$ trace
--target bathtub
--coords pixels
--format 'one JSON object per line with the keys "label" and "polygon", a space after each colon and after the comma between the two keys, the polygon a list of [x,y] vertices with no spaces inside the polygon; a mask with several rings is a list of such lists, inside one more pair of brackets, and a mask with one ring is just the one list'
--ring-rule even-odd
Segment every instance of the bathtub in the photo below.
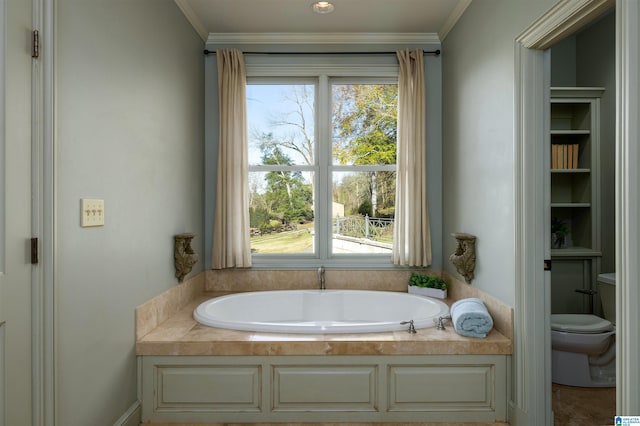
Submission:
{"label": "bathtub", "polygon": [[448,315],[449,307],[440,300],[406,293],[381,291],[353,290],[283,290],[240,293],[209,299],[198,306],[194,311],[195,320],[206,326],[245,331],[287,333],[324,334],[381,332],[407,330],[408,326],[402,322],[413,320],[415,329],[433,327],[438,317]]}

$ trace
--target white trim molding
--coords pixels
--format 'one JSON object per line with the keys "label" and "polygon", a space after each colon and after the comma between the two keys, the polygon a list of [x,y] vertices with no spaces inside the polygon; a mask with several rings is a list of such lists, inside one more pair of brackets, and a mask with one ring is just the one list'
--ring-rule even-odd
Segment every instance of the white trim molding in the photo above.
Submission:
{"label": "white trim molding", "polygon": [[186,18],[196,31],[203,41],[206,41],[208,36],[208,32],[204,24],[197,14],[194,12],[189,3],[188,0],[175,0],[176,4],[183,13]]}
{"label": "white trim molding", "polygon": [[551,381],[550,304],[548,272],[543,272],[545,254],[544,183],[544,150],[547,125],[544,113],[549,97],[548,73],[543,72],[548,61],[543,51],[528,49],[516,42],[515,127],[514,168],[515,186],[515,219],[516,297],[514,313],[514,386],[512,394],[510,421],[514,424],[541,425],[552,425],[552,412],[550,391]]}
{"label": "white trim molding", "polygon": [[58,423],[56,418],[55,377],[55,350],[54,279],[54,239],[55,235],[54,212],[54,186],[55,182],[54,163],[55,156],[54,151],[54,92],[55,0],[33,0],[33,27],[40,32],[40,56],[32,60],[32,161],[32,236],[39,238],[39,264],[32,266],[32,287],[31,306],[32,328],[32,360],[33,426],[54,426]]}
{"label": "white trim molding", "polygon": [[[6,61],[5,42],[6,38],[6,0],[0,0],[0,38],[2,41],[0,44],[0,129],[2,129],[0,136],[0,168],[3,172],[0,175],[0,276],[4,273],[5,261],[5,198],[6,184],[5,179],[6,161],[5,157],[6,141],[5,123],[6,109],[6,96],[5,87],[6,81],[5,77]],[[0,425],[2,421],[0,418]]]}
{"label": "white trim molding", "polygon": [[616,238],[617,340],[617,415],[640,415],[640,361],[640,336],[638,332],[640,313],[638,306],[640,299],[640,265],[638,258],[640,251],[640,174],[637,167],[640,162],[640,49],[638,42],[640,38],[640,2],[636,0],[618,0],[616,8],[616,76],[617,90],[616,147]]}
{"label": "white trim molding", "polygon": [[113,426],[139,426],[142,422],[142,409],[140,401],[136,400],[121,417],[115,422]]}
{"label": "white trim molding", "polygon": [[455,25],[472,2],[472,0],[459,0],[457,4],[442,26],[438,33],[439,40],[443,41],[451,30]]}
{"label": "white trim molding", "polygon": [[437,34],[433,33],[209,33],[206,44],[241,44],[274,45],[282,44],[295,45],[346,45],[350,44],[371,45],[423,44],[440,44],[440,40]]}
{"label": "white trim molding", "polygon": [[581,28],[603,14],[607,10],[615,6],[615,0],[561,0],[551,9],[545,14],[537,20],[526,30],[521,34],[517,41],[526,48],[544,50],[574,33]]}

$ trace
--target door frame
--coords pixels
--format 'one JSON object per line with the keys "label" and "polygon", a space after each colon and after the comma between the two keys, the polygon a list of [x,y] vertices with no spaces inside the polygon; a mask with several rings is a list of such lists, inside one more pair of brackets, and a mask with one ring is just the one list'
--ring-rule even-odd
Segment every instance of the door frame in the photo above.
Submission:
{"label": "door frame", "polygon": [[[4,129],[0,135],[0,165],[5,171],[5,137],[5,133],[6,95],[5,88],[6,82],[5,77],[6,61],[5,42],[0,43],[0,129]],[[4,274],[5,262],[5,190],[6,186],[5,177],[5,173],[0,173],[0,275]],[[6,0],[0,0],[0,34],[2,40],[6,40]],[[3,401],[0,397],[0,413],[4,413],[2,405]],[[0,389],[0,396],[4,390]],[[0,423],[2,420],[2,416],[0,416]]]}
{"label": "door frame", "polygon": [[528,49],[516,40],[515,97],[515,132],[514,167],[515,211],[516,291],[514,315],[514,347],[513,356],[514,374],[512,404],[509,420],[513,425],[553,425],[551,398],[548,391],[551,385],[550,300],[550,273],[543,269],[545,257],[550,250],[545,247],[546,236],[544,214],[544,143],[546,136],[545,103],[548,99],[548,75],[545,71],[546,56],[544,51]]}
{"label": "door frame", "polygon": [[616,150],[616,259],[617,281],[617,398],[616,415],[637,415],[640,411],[640,396],[636,393],[640,385],[640,367],[638,361],[640,339],[633,327],[624,326],[640,322],[637,302],[640,298],[640,267],[637,258],[639,248],[640,176],[634,166],[640,163],[639,135],[640,95],[640,53],[637,47],[640,5],[636,0],[561,0],[545,14],[533,23],[515,40],[515,194],[516,294],[514,317],[514,384],[511,417],[512,424],[553,424],[550,390],[551,384],[550,303],[549,274],[542,272],[547,248],[548,231],[542,219],[548,202],[544,195],[544,171],[546,130],[548,123],[547,111],[549,84],[548,60],[544,51],[601,15],[612,6],[616,6],[616,71],[617,75]]}
{"label": "door frame", "polygon": [[637,331],[637,325],[640,321],[638,306],[640,299],[640,263],[638,257],[640,246],[640,175],[637,169],[640,159],[640,50],[637,43],[640,38],[640,3],[636,0],[617,0],[616,5],[616,72],[617,100],[616,123],[616,293],[617,311],[616,315],[617,353],[617,405],[616,414],[621,415],[640,415],[640,359],[640,337]]}
{"label": "door frame", "polygon": [[32,329],[32,360],[33,426],[52,426],[56,424],[55,378],[56,374],[55,361],[54,269],[55,227],[54,219],[55,207],[55,156],[54,143],[55,137],[54,114],[54,49],[55,45],[54,16],[54,0],[33,0],[33,29],[39,31],[39,57],[32,60],[32,236],[38,238],[39,263],[32,268],[32,301],[31,305]]}
{"label": "door frame", "polygon": [[[0,167],[4,172],[6,162],[5,153],[6,136],[5,117],[6,96],[5,87],[6,81],[5,77],[6,61],[5,42],[0,43],[0,129],[3,129],[0,135]],[[5,395],[6,389],[5,362],[5,323],[3,317],[2,310],[0,306],[0,426],[5,426],[6,422],[6,399]],[[5,271],[5,191],[6,186],[5,177],[5,172],[0,173],[0,281]],[[6,0],[0,0],[0,40],[6,40]]]}

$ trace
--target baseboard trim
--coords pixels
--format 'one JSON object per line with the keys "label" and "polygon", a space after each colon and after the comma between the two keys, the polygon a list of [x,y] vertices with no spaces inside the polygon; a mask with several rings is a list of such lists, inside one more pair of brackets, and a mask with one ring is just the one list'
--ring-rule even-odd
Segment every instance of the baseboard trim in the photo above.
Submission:
{"label": "baseboard trim", "polygon": [[525,412],[519,407],[515,405],[514,401],[509,401],[508,406],[508,421],[509,425],[515,426],[522,425],[520,426],[527,425],[527,417]]}
{"label": "baseboard trim", "polygon": [[141,405],[140,401],[135,401],[129,408],[114,424],[114,426],[138,426],[141,422]]}

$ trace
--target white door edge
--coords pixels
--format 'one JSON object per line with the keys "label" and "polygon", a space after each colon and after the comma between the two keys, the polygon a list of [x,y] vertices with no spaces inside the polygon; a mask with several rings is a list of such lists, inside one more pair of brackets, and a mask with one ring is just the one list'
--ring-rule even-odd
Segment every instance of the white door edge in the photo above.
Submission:
{"label": "white door edge", "polygon": [[55,360],[54,271],[54,185],[55,181],[54,166],[54,47],[54,0],[33,0],[33,28],[39,31],[40,38],[39,58],[33,60],[32,67],[32,234],[39,239],[39,262],[32,270],[32,328],[33,426],[51,426],[56,424],[55,377]]}

